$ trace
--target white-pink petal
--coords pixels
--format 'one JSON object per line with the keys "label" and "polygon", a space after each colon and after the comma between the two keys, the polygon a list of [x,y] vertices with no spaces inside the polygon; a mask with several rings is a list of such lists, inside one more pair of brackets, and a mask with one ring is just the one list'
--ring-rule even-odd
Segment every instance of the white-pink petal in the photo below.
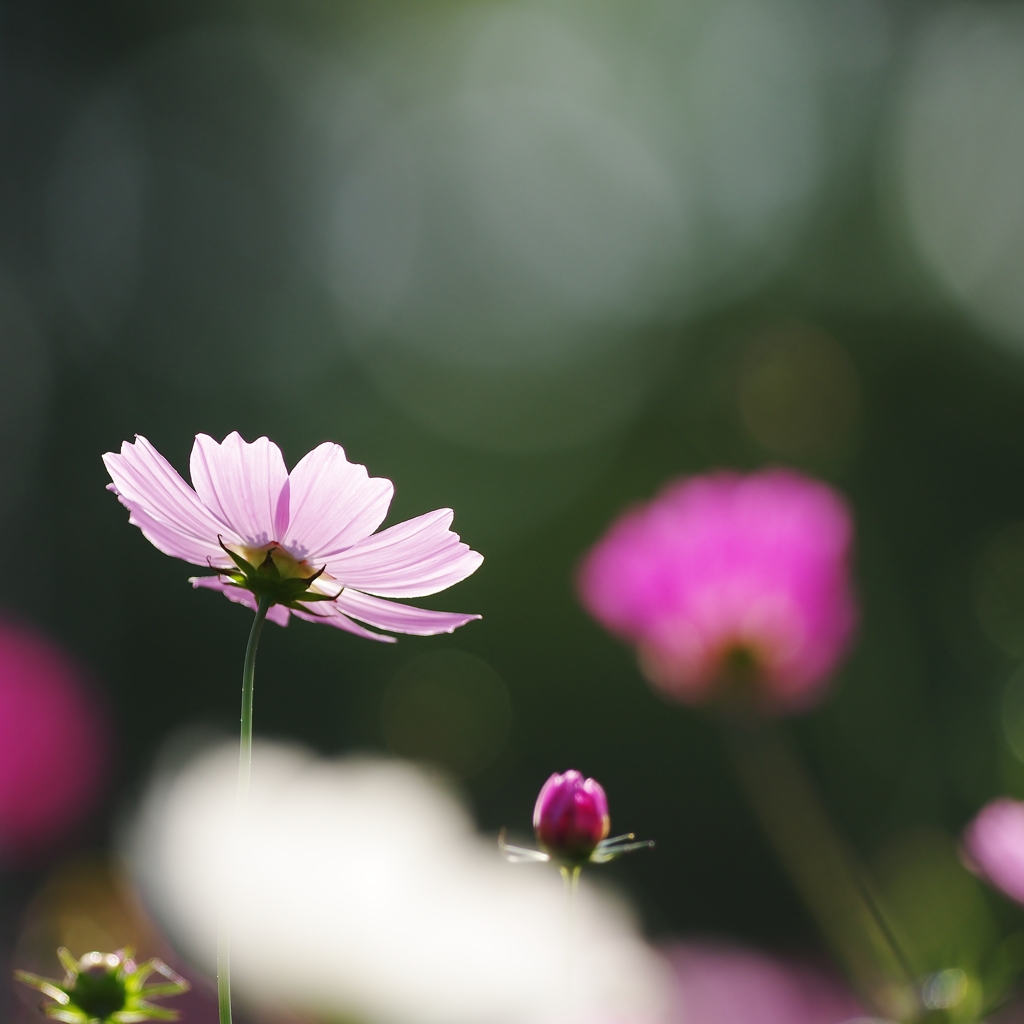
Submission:
{"label": "white-pink petal", "polygon": [[288,475],[280,448],[264,436],[249,444],[236,432],[231,432],[220,445],[208,435],[197,434],[189,463],[192,483],[200,499],[214,515],[234,529],[247,545],[257,547],[279,539],[287,530],[289,517]]}
{"label": "white-pink petal", "polygon": [[[193,577],[189,580],[195,588],[208,589],[221,592],[230,600],[245,606],[255,611],[258,605],[255,597],[251,592],[232,585],[218,576],[211,575],[202,577]],[[268,620],[282,626],[287,626],[291,611],[283,605],[274,605],[268,611],[267,616]]]}
{"label": "white-pink petal", "polygon": [[393,484],[387,479],[369,477],[365,466],[349,462],[342,447],[332,442],[324,442],[304,456],[293,469],[289,477],[290,505],[291,514],[287,530],[279,539],[292,554],[319,566],[325,554],[342,550],[372,534],[384,520],[393,495]]}
{"label": "white-pink petal", "polygon": [[470,621],[481,618],[479,614],[456,613],[424,609],[367,595],[353,590],[345,590],[334,602],[343,612],[372,626],[406,634],[426,636],[452,632]]}
{"label": "white-pink petal", "polygon": [[[232,564],[230,559],[218,545],[207,540],[201,540],[183,532],[175,527],[155,519],[139,507],[128,506],[130,510],[129,523],[139,528],[148,541],[164,553],[197,565],[208,566],[212,568],[229,568]],[[226,542],[231,543],[230,532],[226,532],[224,538]]]}
{"label": "white-pink petal", "polygon": [[320,602],[308,606],[308,611],[296,610],[292,613],[298,617],[314,623],[320,623],[330,625],[364,638],[387,643],[395,643],[397,638],[374,632],[361,626],[346,615],[333,602]]}
{"label": "white-pink petal", "polygon": [[144,437],[138,436],[134,443],[123,442],[120,453],[105,453],[103,460],[113,482],[113,488],[121,501],[132,513],[132,520],[155,546],[166,553],[197,564],[223,564],[224,554],[216,541],[219,533],[229,541],[236,540],[230,527],[217,519],[171,465]]}
{"label": "white-pink petal", "polygon": [[434,594],[468,577],[482,564],[483,557],[460,541],[458,535],[449,530],[454,515],[450,509],[441,509],[398,524],[357,543],[346,551],[327,554],[324,558],[329,573],[345,586],[383,597],[414,597]]}

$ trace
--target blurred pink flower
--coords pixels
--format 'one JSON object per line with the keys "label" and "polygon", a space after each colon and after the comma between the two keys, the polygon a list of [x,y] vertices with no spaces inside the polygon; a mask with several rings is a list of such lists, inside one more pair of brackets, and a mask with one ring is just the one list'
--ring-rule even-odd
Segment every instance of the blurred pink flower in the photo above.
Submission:
{"label": "blurred pink flower", "polygon": [[713,943],[686,943],[669,949],[668,954],[676,977],[677,1007],[674,1018],[683,1024],[839,1024],[866,1017],[865,1012],[852,994],[837,977],[808,965],[789,961],[736,946]]}
{"label": "blurred pink flower", "polygon": [[742,476],[727,471],[673,482],[649,504],[626,511],[585,558],[578,579],[583,604],[605,627],[636,645],[647,678],[679,700],[692,704],[712,697],[718,683],[751,686],[750,697],[765,710],[799,711],[817,698],[849,644],[857,617],[847,571],[853,524],[846,502],[828,486],[789,470],[773,469]]}
{"label": "blurred pink flower", "polygon": [[1024,803],[1008,798],[1000,798],[986,805],[965,830],[963,841],[964,860],[970,869],[981,875],[1015,901],[1024,904]]}
{"label": "blurred pink flower", "polygon": [[27,861],[78,823],[93,805],[100,790],[108,760],[108,728],[106,718],[83,681],[80,671],[52,642],[27,628],[0,623],[0,854],[6,861]]}
{"label": "blurred pink flower", "polygon": [[254,594],[239,585],[238,559],[252,564],[248,568],[267,566],[290,587],[287,603],[274,604],[267,618],[286,626],[290,612],[310,621],[326,623],[367,638],[386,641],[395,639],[364,628],[353,619],[393,632],[426,635],[449,632],[480,616],[427,610],[381,598],[425,596],[439,592],[471,575],[483,560],[451,531],[452,510],[440,509],[374,533],[385,518],[394,491],[390,480],[369,477],[364,466],[350,463],[339,445],[326,441],[303,457],[289,475],[279,447],[264,437],[248,444],[234,431],[219,444],[206,434],[196,435],[190,466],[194,491],[144,437],[123,443],[120,454],[106,453],[103,460],[113,481],[110,487],[131,513],[130,519],[160,551],[192,563],[221,571],[220,575],[192,578],[193,585],[221,591],[230,599],[255,609]]}
{"label": "blurred pink flower", "polygon": [[606,795],[600,784],[591,778],[585,779],[579,771],[570,770],[562,774],[554,773],[543,786],[536,801],[533,822],[538,841],[546,852],[555,857],[573,861],[586,861],[594,852],[600,842],[609,836],[610,820]]}

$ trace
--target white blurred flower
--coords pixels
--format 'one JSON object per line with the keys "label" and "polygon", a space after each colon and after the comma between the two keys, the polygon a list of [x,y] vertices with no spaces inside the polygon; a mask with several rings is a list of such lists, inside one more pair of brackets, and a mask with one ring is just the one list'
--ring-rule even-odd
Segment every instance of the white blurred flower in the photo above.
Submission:
{"label": "white blurred flower", "polygon": [[229,836],[238,752],[230,745],[209,750],[152,783],[131,833],[128,850],[143,892],[165,924],[197,959],[212,965],[218,911],[230,878],[235,897],[232,934],[232,976],[241,998],[366,1020],[422,1024],[524,1024],[552,1017],[621,1022],[660,1021],[668,990],[664,967],[638,937],[624,909],[583,886],[576,911],[570,993],[566,992],[565,898],[557,872],[515,869],[500,860],[495,843],[475,834],[470,819],[454,797],[410,764],[381,760],[322,760],[295,748],[260,743],[255,750],[251,795],[237,834],[241,856],[233,855]]}

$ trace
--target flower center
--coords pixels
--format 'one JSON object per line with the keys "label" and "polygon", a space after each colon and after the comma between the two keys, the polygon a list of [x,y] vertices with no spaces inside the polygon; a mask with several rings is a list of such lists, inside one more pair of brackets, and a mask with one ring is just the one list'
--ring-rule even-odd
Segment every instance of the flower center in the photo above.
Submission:
{"label": "flower center", "polygon": [[765,697],[770,668],[768,652],[747,640],[733,640],[722,647],[718,652],[715,676],[715,686],[719,701],[725,706],[739,712],[744,712],[761,704]]}
{"label": "flower center", "polygon": [[237,552],[245,560],[254,566],[261,566],[270,555],[281,578],[307,578],[313,575],[317,570],[305,560],[298,560],[276,541],[260,547],[240,547]]}
{"label": "flower center", "polygon": [[[272,605],[281,605],[302,610],[304,603],[335,600],[342,589],[333,578],[324,573],[324,567],[315,570],[307,561],[297,559],[276,541],[257,548],[246,547],[230,548],[221,541],[221,547],[234,563],[234,569],[219,569],[219,575],[228,577],[234,586],[250,591],[259,599],[265,599]],[[317,583],[317,590],[311,589]]]}
{"label": "flower center", "polygon": [[719,669],[720,678],[725,682],[744,687],[756,684],[762,674],[764,657],[747,642],[733,642],[728,645],[720,656]]}

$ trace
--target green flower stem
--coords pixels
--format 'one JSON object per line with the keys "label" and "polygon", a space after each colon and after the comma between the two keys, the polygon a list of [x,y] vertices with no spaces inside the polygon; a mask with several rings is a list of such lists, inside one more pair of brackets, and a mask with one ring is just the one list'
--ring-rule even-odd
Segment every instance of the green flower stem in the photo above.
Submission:
{"label": "green flower stem", "polygon": [[243,805],[248,795],[251,772],[254,675],[257,648],[264,623],[271,604],[270,599],[265,596],[260,598],[247,645],[243,670],[239,757],[238,796],[239,806]]}
{"label": "green flower stem", "polygon": [[[243,668],[240,725],[239,762],[236,804],[236,823],[240,822],[242,812],[248,797],[251,772],[254,678],[256,654],[262,629],[272,602],[268,596],[261,596],[259,601],[248,640]],[[230,912],[228,907],[228,912],[223,913],[217,943],[217,982],[219,1017],[220,1024],[232,1024],[230,972]]]}
{"label": "green flower stem", "polygon": [[561,865],[560,870],[564,883],[566,899],[565,949],[564,954],[564,975],[563,980],[565,1009],[566,1013],[571,1013],[573,993],[573,978],[575,935],[575,908],[581,865]]}
{"label": "green flower stem", "polygon": [[920,1009],[915,992],[916,974],[864,867],[838,833],[800,759],[784,731],[774,724],[735,723],[728,735],[736,773],[765,832],[809,911],[864,999],[879,1016],[894,1020],[916,1019]]}

